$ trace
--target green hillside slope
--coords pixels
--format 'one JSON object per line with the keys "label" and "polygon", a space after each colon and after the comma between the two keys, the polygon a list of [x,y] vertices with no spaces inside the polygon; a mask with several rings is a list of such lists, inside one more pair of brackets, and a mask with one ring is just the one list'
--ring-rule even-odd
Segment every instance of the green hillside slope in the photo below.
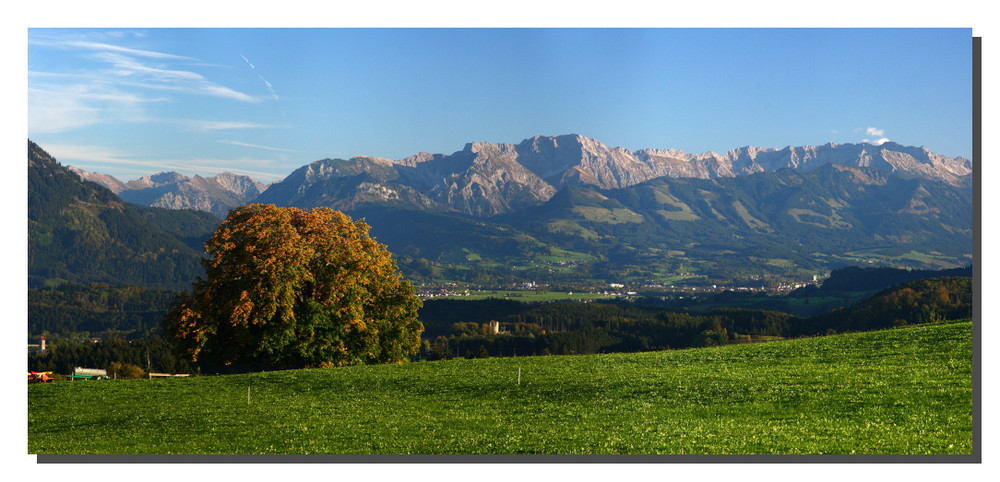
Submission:
{"label": "green hillside slope", "polygon": [[108,189],[91,182],[85,182],[60,164],[37,145],[28,140],[28,252],[29,286],[38,287],[51,280],[65,280],[79,282],[100,282],[164,288],[186,288],[203,271],[200,262],[203,249],[195,249],[199,241],[214,230],[217,220],[211,220],[211,214],[188,211],[171,212],[155,208],[138,207],[124,202]]}
{"label": "green hillside slope", "polygon": [[712,282],[741,284],[763,277],[797,276],[801,277],[859,261],[929,269],[953,268],[970,264],[972,249],[972,192],[942,183],[869,169],[830,164],[809,172],[791,170],[715,179],[678,179],[661,177],[621,190],[601,190],[591,186],[566,188],[545,204],[513,215],[497,218],[551,246],[567,247],[608,258],[606,263],[597,265],[590,275],[597,279],[655,281],[665,273],[695,272],[709,275]]}
{"label": "green hillside slope", "polygon": [[28,386],[28,451],[40,454],[232,453],[495,454],[972,454],[972,323],[965,321],[922,325],[883,331],[724,347],[629,354],[475,359],[173,379],[55,383]]}

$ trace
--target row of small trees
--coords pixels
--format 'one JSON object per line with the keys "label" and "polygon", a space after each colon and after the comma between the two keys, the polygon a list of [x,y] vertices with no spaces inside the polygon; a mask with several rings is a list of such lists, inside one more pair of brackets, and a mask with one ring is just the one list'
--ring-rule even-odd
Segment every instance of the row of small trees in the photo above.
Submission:
{"label": "row of small trees", "polygon": [[105,369],[110,374],[118,371],[118,378],[140,378],[145,375],[145,371],[173,373],[191,373],[193,368],[186,359],[174,353],[171,346],[164,340],[154,338],[129,340],[105,339],[95,343],[91,342],[78,343],[61,340],[50,344],[46,352],[30,352],[28,358],[28,370],[39,372],[51,371],[55,373],[66,374],[71,373],[77,366]]}

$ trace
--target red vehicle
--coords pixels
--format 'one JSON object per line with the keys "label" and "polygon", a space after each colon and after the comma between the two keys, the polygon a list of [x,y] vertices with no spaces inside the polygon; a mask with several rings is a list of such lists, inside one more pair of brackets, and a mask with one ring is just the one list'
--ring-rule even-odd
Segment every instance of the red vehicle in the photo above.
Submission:
{"label": "red vehicle", "polygon": [[54,380],[51,376],[52,372],[48,371],[49,372],[28,372],[28,383],[44,383]]}

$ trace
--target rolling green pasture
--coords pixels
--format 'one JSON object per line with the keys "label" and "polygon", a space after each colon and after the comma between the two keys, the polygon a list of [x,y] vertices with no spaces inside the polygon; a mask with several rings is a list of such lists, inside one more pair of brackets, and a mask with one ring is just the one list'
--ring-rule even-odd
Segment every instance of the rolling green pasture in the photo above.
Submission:
{"label": "rolling green pasture", "polygon": [[169,379],[54,383],[28,386],[28,448],[30,453],[95,454],[176,453],[223,453],[532,454],[821,454],[972,454],[972,325],[964,321],[912,326],[892,330],[712,348],[625,354],[475,359]]}

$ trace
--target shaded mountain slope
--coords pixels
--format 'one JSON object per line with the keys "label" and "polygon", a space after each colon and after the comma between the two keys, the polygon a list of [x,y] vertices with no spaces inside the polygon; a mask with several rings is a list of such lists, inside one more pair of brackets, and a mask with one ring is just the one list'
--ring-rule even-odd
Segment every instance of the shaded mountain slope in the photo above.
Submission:
{"label": "shaded mountain slope", "polygon": [[28,141],[28,255],[29,285],[41,285],[47,280],[66,280],[80,282],[101,282],[170,288],[186,288],[202,272],[200,252],[192,247],[193,241],[186,243],[157,225],[161,221],[178,235],[193,239],[204,235],[204,229],[214,229],[215,225],[200,215],[184,211],[157,211],[149,208],[141,209],[124,202],[109,190],[93,183],[87,183],[61,165],[37,145]]}

